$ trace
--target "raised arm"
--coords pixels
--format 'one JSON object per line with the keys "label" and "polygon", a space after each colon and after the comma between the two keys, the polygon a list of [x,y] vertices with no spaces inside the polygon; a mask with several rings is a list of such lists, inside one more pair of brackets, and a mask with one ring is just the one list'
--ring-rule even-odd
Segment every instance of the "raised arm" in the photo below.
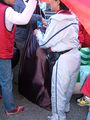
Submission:
{"label": "raised arm", "polygon": [[31,18],[34,11],[36,7],[37,1],[35,0],[29,0],[28,3],[27,3],[25,8],[22,13],[17,13],[19,12],[13,11],[15,10],[10,7],[9,6],[6,10],[5,16],[6,14],[6,19],[13,24],[22,25],[27,24]]}

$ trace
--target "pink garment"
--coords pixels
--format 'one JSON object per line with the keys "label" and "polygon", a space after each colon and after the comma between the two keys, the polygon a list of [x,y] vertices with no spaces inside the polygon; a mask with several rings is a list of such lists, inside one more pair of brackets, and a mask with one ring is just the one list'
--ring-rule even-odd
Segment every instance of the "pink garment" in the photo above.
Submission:
{"label": "pink garment", "polygon": [[87,76],[89,77],[87,77],[83,86],[81,90],[81,91],[85,96],[90,97],[90,75]]}

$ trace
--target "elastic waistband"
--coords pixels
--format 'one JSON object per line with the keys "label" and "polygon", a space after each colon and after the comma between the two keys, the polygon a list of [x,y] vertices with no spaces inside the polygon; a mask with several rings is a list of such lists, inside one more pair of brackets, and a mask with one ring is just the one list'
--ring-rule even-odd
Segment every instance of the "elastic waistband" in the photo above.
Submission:
{"label": "elastic waistband", "polygon": [[70,48],[72,49],[65,50],[60,52],[59,53],[63,54],[67,52],[68,52],[74,48]]}
{"label": "elastic waistband", "polygon": [[48,48],[47,50],[46,48],[47,52],[50,52],[63,54],[67,52],[68,52],[73,49],[73,48],[66,50],[58,52],[54,52],[50,49],[52,48]]}

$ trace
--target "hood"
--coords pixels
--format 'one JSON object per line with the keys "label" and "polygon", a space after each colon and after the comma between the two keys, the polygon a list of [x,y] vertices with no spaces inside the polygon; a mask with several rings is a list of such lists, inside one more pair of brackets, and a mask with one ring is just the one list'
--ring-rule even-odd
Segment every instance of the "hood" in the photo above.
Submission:
{"label": "hood", "polygon": [[53,19],[57,21],[63,21],[61,20],[69,21],[67,20],[72,21],[78,20],[77,19],[76,15],[72,13],[73,14],[64,14],[60,13],[62,14],[56,14],[50,17],[50,19]]}

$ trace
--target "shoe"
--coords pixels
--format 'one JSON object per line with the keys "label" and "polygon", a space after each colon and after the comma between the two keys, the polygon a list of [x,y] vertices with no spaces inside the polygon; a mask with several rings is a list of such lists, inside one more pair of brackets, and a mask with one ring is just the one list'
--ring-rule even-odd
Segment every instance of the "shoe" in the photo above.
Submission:
{"label": "shoe", "polygon": [[77,104],[80,106],[90,106],[90,101],[88,100],[87,99],[84,95],[83,97],[82,97],[79,99],[77,99]]}
{"label": "shoe", "polygon": [[6,113],[5,111],[6,115],[13,115],[24,111],[24,107],[22,106],[17,106],[16,108],[10,111],[6,111]]}
{"label": "shoe", "polygon": [[58,120],[58,117],[56,113],[55,115],[49,116],[48,115],[48,120]]}

